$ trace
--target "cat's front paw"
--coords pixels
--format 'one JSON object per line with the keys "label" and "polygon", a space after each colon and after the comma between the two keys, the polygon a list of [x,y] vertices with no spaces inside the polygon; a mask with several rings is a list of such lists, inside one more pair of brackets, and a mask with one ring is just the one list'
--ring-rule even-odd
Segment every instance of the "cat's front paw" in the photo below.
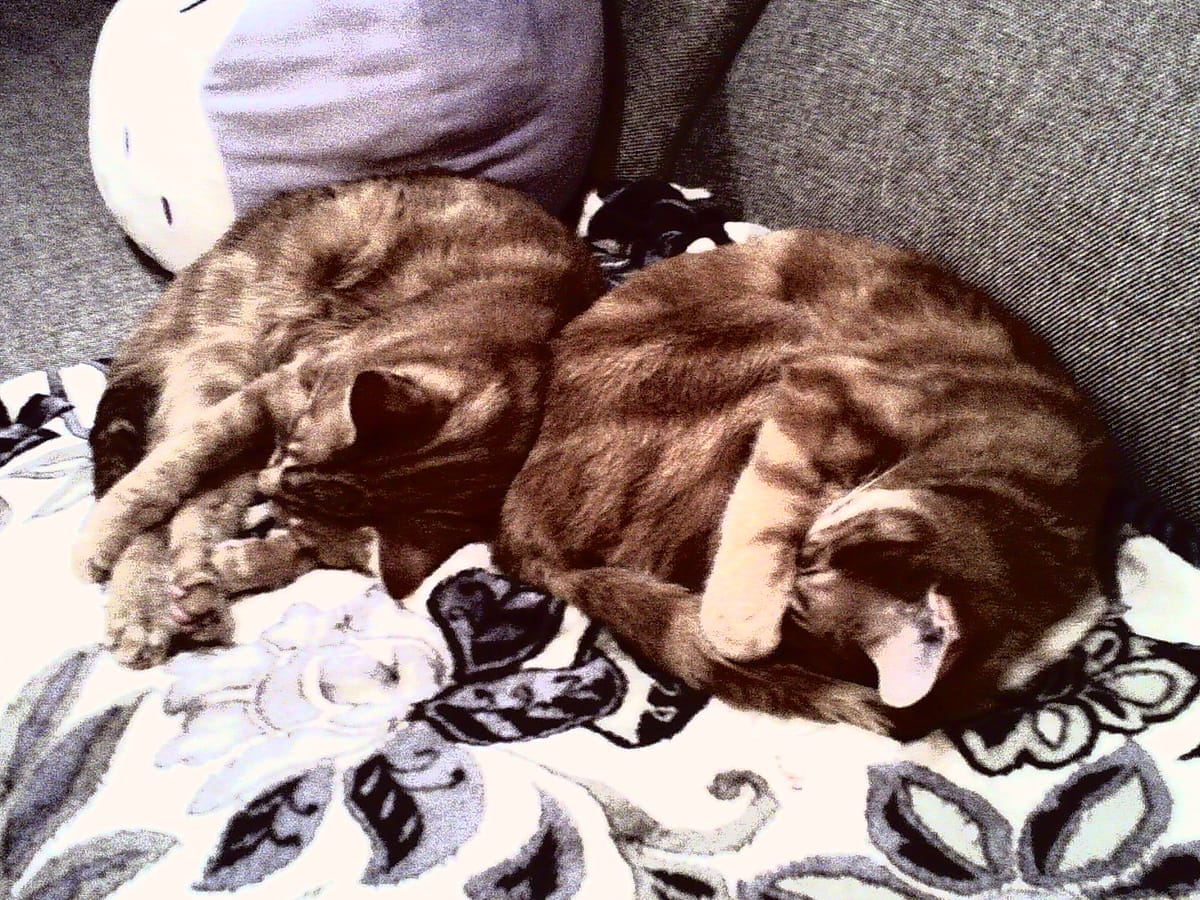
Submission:
{"label": "cat's front paw", "polygon": [[116,562],[116,557],[110,558],[97,543],[92,530],[85,527],[84,532],[72,548],[71,567],[74,574],[83,581],[91,583],[100,583],[108,580],[112,569]]}
{"label": "cat's front paw", "polygon": [[121,665],[136,669],[145,669],[161,664],[170,655],[175,629],[162,615],[146,614],[147,610],[119,609],[110,608],[106,630],[108,647]]}
{"label": "cat's front paw", "polygon": [[203,582],[184,588],[172,584],[169,590],[171,601],[168,608],[168,614],[179,630],[182,638],[189,642],[204,645],[228,643],[233,636],[233,623],[225,593],[214,584]]}
{"label": "cat's front paw", "polygon": [[706,595],[700,612],[700,629],[702,636],[720,658],[735,661],[752,661],[770,655],[779,645],[782,638],[782,625],[781,616],[775,614],[773,604],[754,606],[749,604],[721,603],[712,602],[710,596]]}

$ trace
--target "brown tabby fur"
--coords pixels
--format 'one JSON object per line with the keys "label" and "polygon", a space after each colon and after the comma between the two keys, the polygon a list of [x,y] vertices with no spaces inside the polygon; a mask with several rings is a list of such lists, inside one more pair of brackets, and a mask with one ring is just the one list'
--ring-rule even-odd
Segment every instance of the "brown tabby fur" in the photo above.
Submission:
{"label": "brown tabby fur", "polygon": [[[440,174],[371,179],[283,196],[237,222],[213,249],[181,274],[117,354],[92,435],[98,501],[76,550],[79,571],[96,581],[110,576],[109,636],[120,658],[132,665],[153,665],[180,636],[219,641],[230,633],[225,600],[231,592],[282,584],[318,564],[368,569],[377,564],[392,594],[403,597],[457,546],[491,536],[503,494],[535,437],[549,361],[548,339],[599,295],[603,282],[585,246],[531,201],[504,187]],[[231,540],[257,487],[271,498],[288,526],[261,539]]]}
{"label": "brown tabby fur", "polygon": [[[549,590],[605,624],[643,656],[699,688],[767,713],[847,721],[907,738],[993,706],[1006,688],[1019,688],[1099,616],[1104,575],[1097,535],[1110,478],[1108,440],[1086,403],[1038,339],[976,292],[917,256],[853,237],[794,230],[697,255],[682,255],[637,274],[569,325],[555,342],[555,360],[540,437],[505,499],[496,561],[515,575]],[[921,641],[948,647],[925,697],[901,709],[882,704],[866,648],[880,646],[906,622],[921,629]]]}

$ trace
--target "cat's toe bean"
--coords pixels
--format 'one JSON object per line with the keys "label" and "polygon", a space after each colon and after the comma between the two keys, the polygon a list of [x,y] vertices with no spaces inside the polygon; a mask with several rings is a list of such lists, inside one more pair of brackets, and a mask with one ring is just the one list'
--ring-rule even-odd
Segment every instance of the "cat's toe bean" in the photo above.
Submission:
{"label": "cat's toe bean", "polygon": [[207,581],[184,588],[172,583],[168,591],[173,598],[168,610],[171,618],[180,625],[185,627],[225,607],[225,599],[223,593],[213,584]]}
{"label": "cat's toe bean", "polygon": [[195,617],[182,608],[178,603],[172,603],[169,608],[168,612],[173,621],[174,621],[182,627],[186,627],[194,621]]}
{"label": "cat's toe bean", "polygon": [[115,658],[123,665],[130,668],[139,669],[149,668],[164,662],[169,654],[171,635],[168,630],[149,624],[130,623],[110,631],[109,646]]}

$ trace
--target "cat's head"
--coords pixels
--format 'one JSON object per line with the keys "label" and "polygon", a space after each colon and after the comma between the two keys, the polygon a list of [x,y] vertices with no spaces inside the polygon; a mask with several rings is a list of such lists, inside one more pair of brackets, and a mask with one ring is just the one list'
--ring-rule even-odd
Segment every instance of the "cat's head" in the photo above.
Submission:
{"label": "cat's head", "polygon": [[529,386],[468,365],[423,362],[342,360],[325,358],[298,370],[301,399],[286,420],[277,422],[276,450],[260,476],[260,489],[281,507],[294,515],[375,525],[381,521],[438,517],[460,519],[493,513],[506,482],[532,439]]}
{"label": "cat's head", "polygon": [[797,553],[793,603],[784,623],[782,652],[803,652],[818,671],[877,687],[881,702],[895,711],[894,719],[922,732],[926,723],[960,718],[994,706],[1006,691],[1021,689],[1094,625],[1104,610],[1094,556],[1081,530],[1010,507],[1004,495],[931,488],[893,489],[878,487],[852,491],[823,511],[801,541]]}

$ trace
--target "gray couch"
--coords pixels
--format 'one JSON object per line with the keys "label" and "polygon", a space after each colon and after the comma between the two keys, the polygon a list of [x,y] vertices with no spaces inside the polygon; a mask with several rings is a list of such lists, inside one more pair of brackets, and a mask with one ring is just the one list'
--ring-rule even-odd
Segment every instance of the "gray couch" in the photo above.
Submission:
{"label": "gray couch", "polygon": [[927,252],[984,287],[1046,334],[1102,409],[1127,455],[1130,484],[1149,488],[1176,510],[1200,522],[1200,4],[1146,0],[951,0],[942,3],[869,0],[619,0],[612,19],[624,50],[614,80],[625,86],[612,105],[603,160],[606,172],[623,177],[665,175],[681,182],[710,185],[748,219],[776,227],[811,225],[865,234]]}
{"label": "gray couch", "polygon": [[[747,219],[773,226],[813,225],[866,234],[928,252],[988,289],[1047,335],[1099,404],[1126,451],[1131,484],[1147,487],[1178,511],[1200,522],[1200,52],[1200,4],[1143,0],[954,0],[942,3],[866,0],[619,0],[609,5],[611,40],[610,102],[597,163],[598,176],[662,176],[711,187]],[[109,353],[164,283],[127,245],[94,192],[86,155],[86,80],[92,47],[110,1],[7,0],[0,4],[0,104],[4,242],[0,247],[0,377]]]}

